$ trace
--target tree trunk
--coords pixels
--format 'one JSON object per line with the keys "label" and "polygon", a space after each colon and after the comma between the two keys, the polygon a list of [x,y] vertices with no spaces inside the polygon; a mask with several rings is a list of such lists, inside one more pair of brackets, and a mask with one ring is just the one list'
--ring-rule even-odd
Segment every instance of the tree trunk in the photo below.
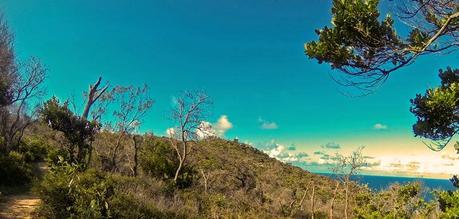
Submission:
{"label": "tree trunk", "polygon": [[203,177],[204,181],[204,184],[205,192],[206,194],[208,189],[207,178],[205,174],[203,169],[201,169],[201,173]]}
{"label": "tree trunk", "polygon": [[349,186],[347,180],[345,183],[345,207],[344,209],[345,219],[348,219],[348,192],[349,188],[348,188]]}
{"label": "tree trunk", "polygon": [[121,145],[121,141],[123,136],[124,136],[124,132],[120,132],[120,133],[116,142],[115,146],[113,150],[111,161],[112,169],[112,171],[115,171],[117,167],[116,161],[118,150]]}
{"label": "tree trunk", "polygon": [[133,174],[135,176],[137,176],[138,168],[138,145],[139,147],[137,140],[136,141],[136,137],[134,134],[133,138],[134,144],[134,159],[133,157],[134,161]]}
{"label": "tree trunk", "polygon": [[339,181],[337,181],[335,189],[333,195],[331,202],[330,212],[329,217],[331,219],[333,219],[334,201],[335,202],[336,197],[339,186]]}
{"label": "tree trunk", "polygon": [[303,203],[306,197],[308,191],[306,190],[304,193],[304,194],[299,204],[300,210],[303,211]]}
{"label": "tree trunk", "polygon": [[181,156],[179,150],[177,147],[177,152],[179,156],[179,165],[176,171],[174,178],[174,182],[177,182],[178,177],[186,159],[187,153],[187,143],[185,137],[184,138],[185,134],[186,133],[182,133],[182,144],[183,150]]}
{"label": "tree trunk", "polygon": [[311,219],[314,219],[315,213],[315,185],[313,185],[311,199],[311,209],[312,213],[311,215]]}
{"label": "tree trunk", "polygon": [[179,161],[179,165],[176,171],[174,178],[174,182],[177,182],[177,180],[183,165],[183,161],[181,158]]}
{"label": "tree trunk", "polygon": [[102,90],[97,90],[100,85],[102,79],[100,76],[97,82],[96,80],[96,83],[92,85],[90,85],[88,93],[87,101],[83,112],[82,115],[82,119],[84,120],[88,120],[89,113],[92,106],[103,93],[107,90],[108,86],[108,85],[101,89]]}

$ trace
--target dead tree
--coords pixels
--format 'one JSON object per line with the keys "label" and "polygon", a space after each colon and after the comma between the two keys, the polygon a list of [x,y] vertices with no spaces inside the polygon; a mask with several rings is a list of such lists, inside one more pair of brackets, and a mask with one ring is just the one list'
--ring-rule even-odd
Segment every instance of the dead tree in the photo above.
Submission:
{"label": "dead tree", "polygon": [[315,184],[313,183],[311,198],[311,218],[314,219],[315,213]]}
{"label": "dead tree", "polygon": [[137,139],[141,137],[137,135],[133,135],[132,140],[133,138],[134,148],[133,161],[134,163],[132,168],[132,172],[133,176],[137,176],[138,174],[138,154],[140,143],[141,142]]}
{"label": "dead tree", "polygon": [[333,219],[334,204],[337,194],[337,192],[340,184],[339,180],[338,182],[337,180],[335,189],[333,195],[333,196],[331,200],[330,212],[329,215],[330,219]]}
{"label": "dead tree", "polygon": [[338,153],[334,159],[336,163],[332,170],[337,176],[338,180],[340,180],[344,187],[345,193],[344,197],[345,197],[344,215],[346,219],[349,217],[348,208],[349,210],[349,199],[350,189],[352,185],[352,177],[357,174],[358,174],[361,169],[367,165],[364,157],[362,153],[363,147],[359,147],[356,151],[352,152],[349,156],[344,156],[339,154]]}
{"label": "dead tree", "polygon": [[[141,122],[145,115],[153,105],[153,100],[148,95],[149,86],[145,85],[141,87],[135,87],[131,86],[127,87],[118,86],[114,88],[112,92],[114,96],[115,101],[118,105],[113,112],[116,120],[114,126],[114,130],[118,136],[117,137],[114,145],[111,149],[111,159],[112,171],[116,171],[117,167],[117,159],[118,153],[123,144],[123,142],[137,130],[141,124]],[[137,142],[134,136],[134,152],[137,153]]]}
{"label": "dead tree", "polygon": [[32,122],[32,116],[26,111],[29,106],[29,100],[42,96],[43,92],[41,86],[45,79],[45,71],[39,61],[33,58],[30,62],[21,67],[23,71],[17,74],[11,91],[12,97],[8,105],[0,107],[0,134],[4,141],[5,149],[7,151],[14,149],[14,147],[18,145],[21,140],[25,130]]}
{"label": "dead tree", "polygon": [[205,107],[210,104],[209,96],[202,92],[185,92],[182,96],[176,99],[176,105],[172,112],[172,118],[177,126],[174,128],[169,130],[170,139],[172,147],[175,149],[179,163],[173,180],[176,182],[186,161],[190,151],[190,144],[197,139],[197,133],[203,121],[205,112]]}
{"label": "dead tree", "polygon": [[208,180],[206,175],[203,169],[200,169],[200,171],[204,181],[204,190],[207,195],[208,187],[208,182],[207,182]]}
{"label": "dead tree", "polygon": [[89,115],[90,111],[91,108],[98,99],[105,93],[109,86],[108,84],[102,88],[100,90],[99,87],[100,86],[102,79],[102,77],[98,77],[100,78],[93,84],[89,86],[89,89],[87,95],[87,99],[85,107],[81,117],[82,119],[87,120]]}

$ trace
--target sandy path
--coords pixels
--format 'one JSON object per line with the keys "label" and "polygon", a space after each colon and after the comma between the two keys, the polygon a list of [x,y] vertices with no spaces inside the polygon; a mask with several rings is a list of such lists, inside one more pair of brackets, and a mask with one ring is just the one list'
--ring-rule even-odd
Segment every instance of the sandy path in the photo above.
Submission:
{"label": "sandy path", "polygon": [[28,219],[33,218],[34,212],[40,205],[41,200],[36,196],[29,194],[19,194],[17,195],[13,195],[5,197],[6,200],[0,204],[0,218],[5,219],[28,218]]}
{"label": "sandy path", "polygon": [[[23,218],[27,219],[34,218],[34,213],[40,205],[41,201],[38,196],[34,195],[29,191],[25,191],[20,193],[7,195],[5,196],[1,196],[0,207],[0,219],[12,219]],[[38,173],[40,178],[47,170],[48,172],[48,167],[45,162],[34,163],[34,172]]]}

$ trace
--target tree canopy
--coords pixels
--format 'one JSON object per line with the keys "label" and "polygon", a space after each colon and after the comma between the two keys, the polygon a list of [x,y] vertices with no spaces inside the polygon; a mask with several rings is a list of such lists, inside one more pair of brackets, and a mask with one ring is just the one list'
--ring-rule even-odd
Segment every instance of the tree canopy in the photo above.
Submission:
{"label": "tree canopy", "polygon": [[337,81],[347,86],[355,86],[365,90],[373,88],[386,80],[390,73],[395,71],[414,62],[416,58],[422,55],[440,52],[448,52],[457,48],[458,44],[457,34],[459,26],[459,15],[458,8],[459,4],[457,0],[405,0],[397,1],[398,8],[396,12],[400,20],[408,24],[410,28],[408,36],[402,36],[394,29],[394,19],[388,13],[383,19],[378,8],[379,0],[333,0],[331,27],[326,26],[316,31],[319,39],[305,44],[305,52],[309,58],[318,60],[319,63],[329,63],[332,69],[337,69],[344,73]]}

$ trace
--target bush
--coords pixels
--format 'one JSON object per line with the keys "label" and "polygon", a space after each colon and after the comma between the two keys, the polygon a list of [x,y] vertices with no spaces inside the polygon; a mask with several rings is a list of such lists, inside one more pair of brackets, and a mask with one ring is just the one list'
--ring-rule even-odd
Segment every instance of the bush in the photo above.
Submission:
{"label": "bush", "polygon": [[442,212],[441,217],[442,218],[459,218],[459,190],[455,190],[457,191],[437,191],[436,190],[435,195],[437,198],[439,203],[439,207]]}
{"label": "bush", "polygon": [[169,144],[159,140],[151,138],[147,138],[141,152],[140,161],[140,165],[144,172],[156,178],[165,180],[173,178],[176,170],[178,166],[178,161],[175,152]]}
{"label": "bush", "polygon": [[33,138],[21,143],[18,151],[22,153],[24,156],[26,162],[32,162],[43,161],[46,157],[48,153],[48,149],[49,147],[42,141],[41,140]]}
{"label": "bush", "polygon": [[425,201],[422,197],[422,188],[420,183],[409,183],[404,185],[394,184],[389,187],[389,188],[378,193],[374,193],[369,191],[362,192],[356,196],[357,205],[354,211],[357,218],[415,218],[420,216],[427,217],[433,212],[435,206]]}
{"label": "bush", "polygon": [[46,160],[50,166],[60,165],[58,164],[62,161],[70,161],[70,155],[68,151],[62,148],[50,148],[47,155]]}
{"label": "bush", "polygon": [[80,167],[63,162],[59,165],[53,166],[51,170],[44,178],[40,185],[38,186],[37,191],[44,203],[40,211],[42,215],[48,218],[67,218],[71,217],[86,218],[105,218],[109,216],[108,203],[108,198],[113,195],[113,182],[103,174],[92,169],[85,172],[78,172]]}
{"label": "bush", "polygon": [[32,176],[32,168],[30,164],[26,163],[24,156],[17,152],[13,151],[6,155],[0,155],[0,186],[11,186],[24,185],[30,183]]}
{"label": "bush", "polygon": [[186,218],[186,217],[178,215],[172,212],[163,212],[159,210],[155,207],[139,201],[134,199],[133,197],[125,194],[117,194],[111,198],[110,203],[110,213],[112,218],[134,218],[141,219],[146,218],[144,219],[155,218],[161,219],[172,218]]}

